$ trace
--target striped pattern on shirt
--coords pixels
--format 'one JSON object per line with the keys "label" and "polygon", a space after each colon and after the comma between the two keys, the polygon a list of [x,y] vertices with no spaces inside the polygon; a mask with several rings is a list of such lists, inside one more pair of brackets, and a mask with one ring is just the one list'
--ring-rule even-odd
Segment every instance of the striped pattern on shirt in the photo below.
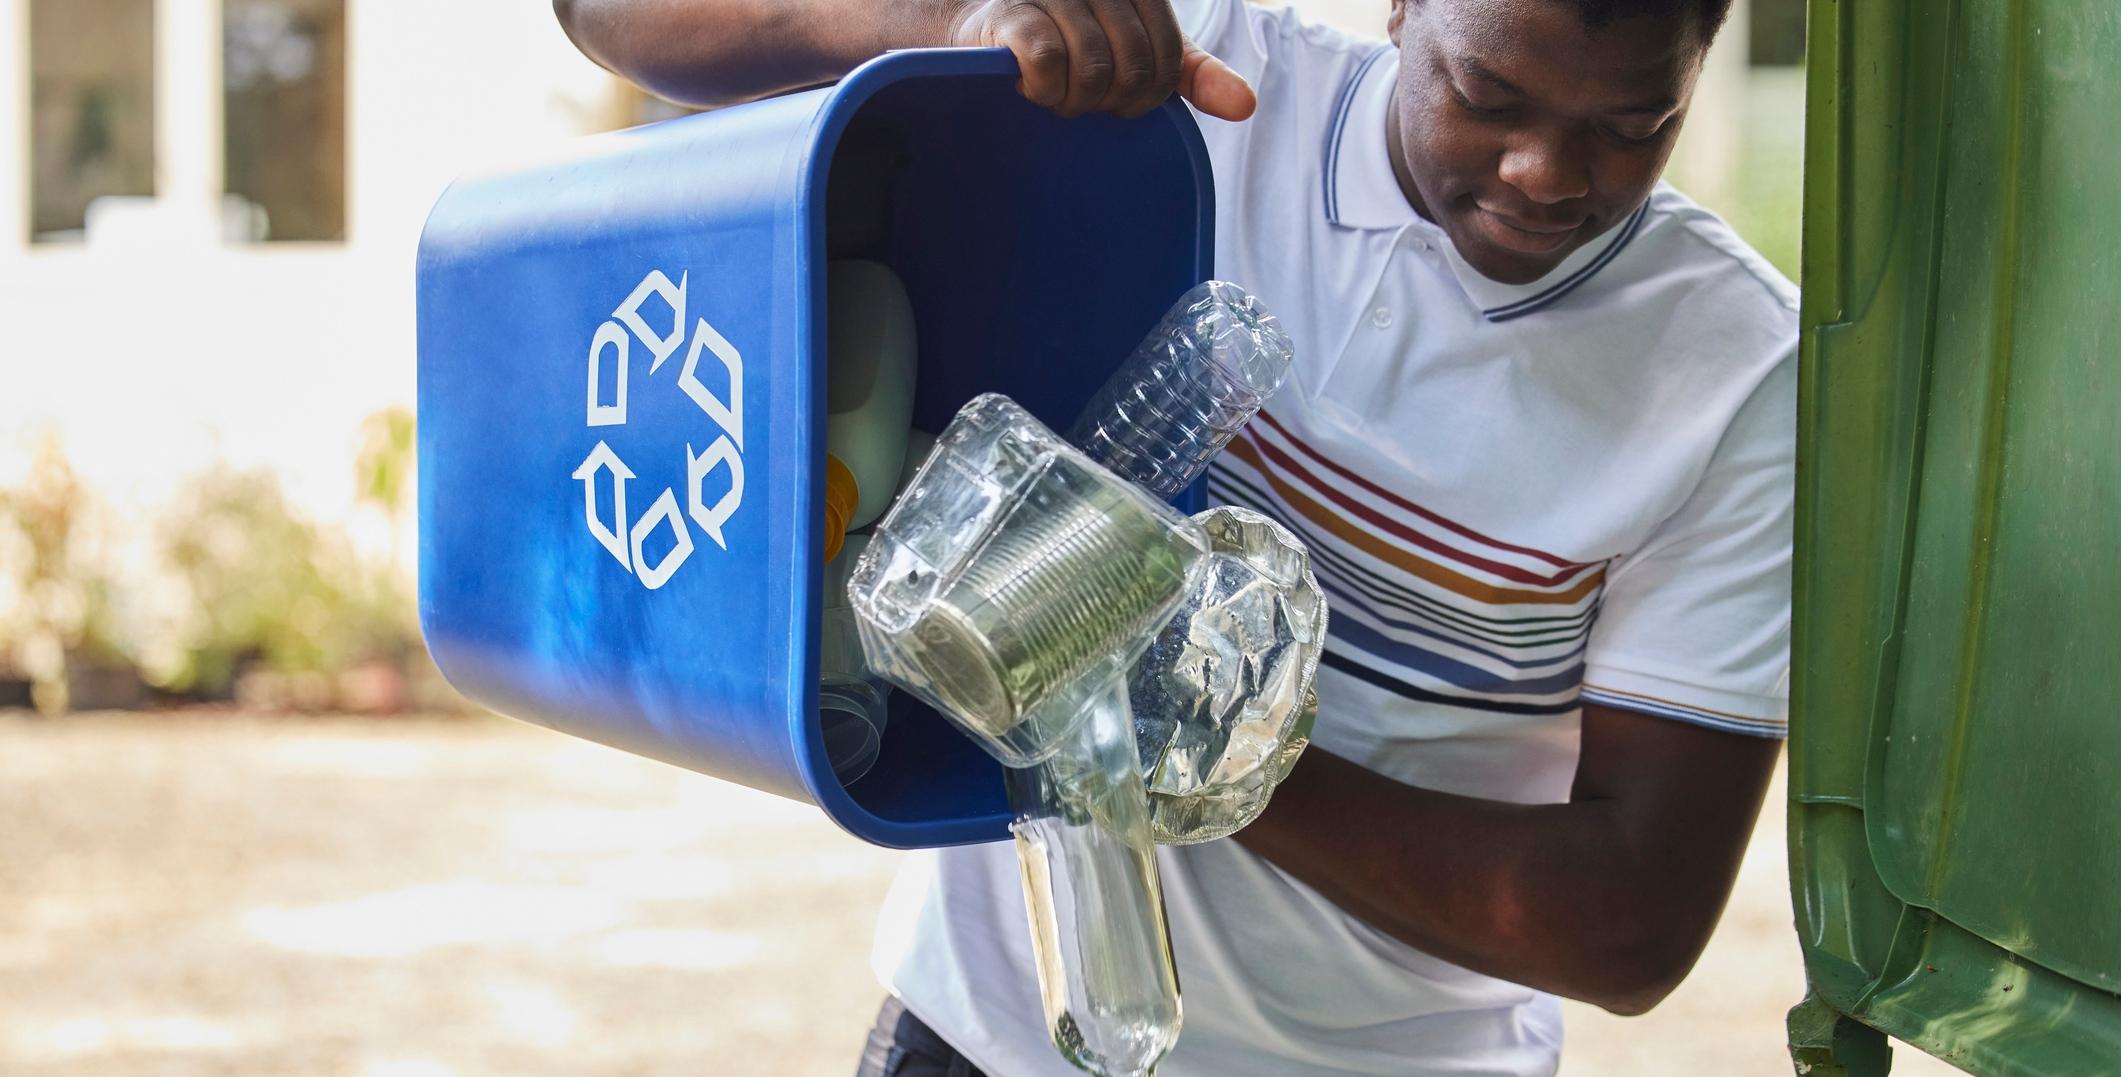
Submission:
{"label": "striped pattern on shirt", "polygon": [[1321,664],[1413,701],[1514,715],[1559,715],[1591,703],[1754,736],[1780,736],[1783,724],[1585,682],[1585,655],[1611,561],[1578,562],[1494,539],[1392,492],[1298,438],[1284,423],[1265,411],[1230,443],[1210,471],[1209,490],[1213,498],[1271,514],[1289,526],[1310,548],[1315,575],[1332,603],[1328,645]]}
{"label": "striped pattern on shirt", "polygon": [[1209,474],[1213,497],[1268,513],[1288,524],[1310,547],[1315,574],[1333,607],[1325,665],[1410,699],[1508,714],[1563,714],[1579,706],[1585,651],[1604,586],[1607,562],[1578,563],[1488,537],[1380,486],[1302,441],[1271,414],[1263,413],[1234,439]]}

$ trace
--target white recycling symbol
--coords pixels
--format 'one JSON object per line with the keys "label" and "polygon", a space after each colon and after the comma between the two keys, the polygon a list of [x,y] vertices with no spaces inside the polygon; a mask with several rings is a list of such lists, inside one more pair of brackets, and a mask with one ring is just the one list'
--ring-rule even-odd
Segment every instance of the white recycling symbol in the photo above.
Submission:
{"label": "white recycling symbol", "polygon": [[[737,349],[703,317],[693,321],[685,357],[676,380],[677,388],[708,418],[713,439],[699,452],[690,438],[685,445],[685,494],[681,502],[675,489],[665,488],[636,520],[628,516],[627,484],[636,475],[606,440],[598,439],[570,477],[581,482],[585,521],[591,536],[648,590],[661,588],[694,553],[693,526],[726,551],[724,528],[739,507],[744,493],[743,434],[743,358]],[[647,375],[653,377],[686,341],[688,274],[682,273],[675,285],[661,269],[651,270],[593,334],[588,348],[585,428],[622,427],[627,423],[630,365],[636,341],[648,351]],[[697,374],[704,357],[720,365],[728,382],[727,400],[717,396]],[[640,309],[651,298],[660,298],[672,309],[668,333],[657,332]],[[659,529],[667,529],[672,540],[653,565],[644,550]],[[609,489],[610,522],[599,516],[599,489]],[[613,385],[608,401],[601,395],[600,386]]]}

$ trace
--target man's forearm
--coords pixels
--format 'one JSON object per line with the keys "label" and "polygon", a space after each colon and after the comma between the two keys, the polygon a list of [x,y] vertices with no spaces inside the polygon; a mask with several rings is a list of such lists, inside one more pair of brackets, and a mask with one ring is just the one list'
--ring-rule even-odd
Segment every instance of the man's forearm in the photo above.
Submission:
{"label": "man's forearm", "polygon": [[949,44],[953,14],[965,5],[954,0],[553,0],[556,15],[575,44],[601,65],[670,100],[701,106],[726,105],[832,81],[860,63],[889,49]]}
{"label": "man's forearm", "polygon": [[1524,805],[1478,799],[1407,786],[1313,748],[1278,792],[1265,815],[1238,835],[1238,840],[1367,923],[1423,951],[1478,971],[1629,1014],[1649,1009],[1683,978],[1704,945],[1724,902],[1773,757],[1724,794],[1726,803],[1705,807],[1704,829],[1741,834],[1736,841],[1705,842],[1679,828],[1650,823],[1640,805],[1593,796],[1562,804]]}
{"label": "man's forearm", "polygon": [[554,0],[555,12],[570,38],[597,63],[670,100],[709,107],[734,104],[836,80],[859,64],[888,50],[953,45],[1006,47],[1019,63],[1019,91],[1030,101],[1066,117],[1101,111],[1128,118],[1144,115],[1178,92],[1204,114],[1235,123],[1249,117],[1258,102],[1252,88],[1226,64],[1186,41],[1168,0]]}

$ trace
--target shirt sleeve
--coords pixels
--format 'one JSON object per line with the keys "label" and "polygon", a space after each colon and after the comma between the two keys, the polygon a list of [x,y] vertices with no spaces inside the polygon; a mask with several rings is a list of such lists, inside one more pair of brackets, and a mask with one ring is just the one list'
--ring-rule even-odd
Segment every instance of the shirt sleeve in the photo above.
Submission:
{"label": "shirt sleeve", "polygon": [[1172,6],[1182,31],[1188,38],[1210,53],[1220,56],[1225,40],[1231,29],[1242,22],[1242,6],[1245,0],[1172,0]]}
{"label": "shirt sleeve", "polygon": [[1744,734],[1775,738],[1786,737],[1794,496],[1796,364],[1792,355],[1779,363],[1735,415],[1691,496],[1611,576],[1586,656],[1583,701]]}

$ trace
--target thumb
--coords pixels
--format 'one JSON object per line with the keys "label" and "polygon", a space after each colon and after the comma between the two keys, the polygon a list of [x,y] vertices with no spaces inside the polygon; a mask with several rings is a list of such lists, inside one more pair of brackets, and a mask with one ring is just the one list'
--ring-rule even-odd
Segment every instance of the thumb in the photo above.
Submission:
{"label": "thumb", "polygon": [[1189,41],[1185,41],[1177,93],[1204,114],[1228,121],[1240,121],[1250,117],[1257,107],[1257,96],[1248,82],[1225,63]]}

